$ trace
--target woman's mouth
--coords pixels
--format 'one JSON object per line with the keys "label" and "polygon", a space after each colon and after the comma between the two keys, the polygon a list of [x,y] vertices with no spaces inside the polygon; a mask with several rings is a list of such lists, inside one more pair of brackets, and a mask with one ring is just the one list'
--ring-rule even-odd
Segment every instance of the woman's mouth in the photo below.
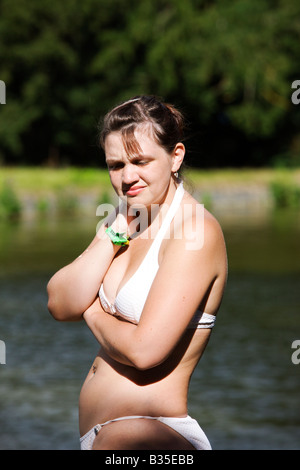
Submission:
{"label": "woman's mouth", "polygon": [[128,196],[135,196],[139,194],[144,188],[144,186],[134,186],[136,187],[132,187],[125,191],[125,195]]}

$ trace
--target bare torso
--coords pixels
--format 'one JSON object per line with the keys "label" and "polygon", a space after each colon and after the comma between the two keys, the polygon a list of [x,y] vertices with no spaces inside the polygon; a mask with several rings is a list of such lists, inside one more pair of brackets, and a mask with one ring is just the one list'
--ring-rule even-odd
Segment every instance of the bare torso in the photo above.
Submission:
{"label": "bare torso", "polygon": [[[80,395],[79,408],[80,434],[83,435],[96,425],[119,417],[132,415],[178,417],[187,415],[187,403],[188,389],[191,376],[205,349],[211,333],[211,329],[188,329],[166,361],[157,366],[147,370],[139,370],[116,361],[109,357],[102,348],[95,359],[83,385]],[[122,286],[135,272],[149,248],[151,241],[147,242],[136,240],[127,251],[114,259],[103,281],[105,291],[111,299],[115,298],[117,292],[115,286]],[[220,277],[214,284],[209,295],[199,307],[203,311],[213,314],[217,312],[221,301],[226,275],[225,262],[220,273]],[[163,262],[163,254],[167,241],[163,241],[159,255],[159,262]],[[197,203],[191,196],[186,194],[183,202]],[[206,217],[212,217],[207,212]]]}
{"label": "bare torso", "polygon": [[83,435],[96,424],[105,422],[105,421],[123,416],[135,415],[150,416],[187,416],[187,396],[190,377],[207,343],[211,330],[189,330],[184,336],[174,353],[162,364],[152,369],[141,371],[114,361],[101,350],[95,359],[81,390],[79,404],[80,434]]}

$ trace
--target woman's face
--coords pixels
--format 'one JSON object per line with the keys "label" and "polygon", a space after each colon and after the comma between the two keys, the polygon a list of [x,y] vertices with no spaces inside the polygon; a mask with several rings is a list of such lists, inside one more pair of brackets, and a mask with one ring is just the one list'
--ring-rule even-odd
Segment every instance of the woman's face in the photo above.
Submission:
{"label": "woman's face", "polygon": [[128,206],[143,205],[148,207],[152,204],[159,204],[164,202],[170,191],[175,193],[175,184],[173,189],[169,183],[172,181],[171,174],[179,169],[184,156],[184,148],[183,144],[177,144],[172,154],[167,153],[149,134],[146,129],[135,130],[135,137],[142,151],[138,154],[128,156],[124,147],[121,132],[113,132],[108,135],[105,142],[105,149],[106,161],[112,185],[119,197],[126,200]]}

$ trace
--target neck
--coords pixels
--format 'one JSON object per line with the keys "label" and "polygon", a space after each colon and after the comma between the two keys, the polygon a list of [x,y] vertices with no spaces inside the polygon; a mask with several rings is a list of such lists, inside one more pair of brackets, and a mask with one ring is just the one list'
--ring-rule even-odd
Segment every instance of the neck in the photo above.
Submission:
{"label": "neck", "polygon": [[153,230],[153,226],[157,227],[158,230],[161,225],[162,221],[171,205],[180,182],[180,180],[176,184],[172,179],[167,189],[165,196],[162,198],[162,202],[154,204],[148,207],[145,206],[139,207],[138,206],[130,208],[128,214],[128,223],[130,227],[129,233],[131,233],[131,239],[137,238],[146,233],[147,230],[151,229],[151,234]]}

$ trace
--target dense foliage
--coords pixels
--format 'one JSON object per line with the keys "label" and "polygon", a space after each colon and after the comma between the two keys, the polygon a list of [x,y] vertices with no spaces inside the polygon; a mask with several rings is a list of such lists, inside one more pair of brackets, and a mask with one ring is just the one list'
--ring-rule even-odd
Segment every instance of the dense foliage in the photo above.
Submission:
{"label": "dense foliage", "polygon": [[6,83],[6,104],[0,105],[0,163],[65,164],[93,165],[101,160],[97,144],[97,120],[113,105],[134,95],[146,93],[159,95],[179,106],[191,121],[188,145],[191,165],[199,166],[266,165],[275,161],[285,164],[300,163],[300,107],[291,102],[292,82],[300,78],[300,2],[295,0],[116,0],[0,0],[0,79]]}

